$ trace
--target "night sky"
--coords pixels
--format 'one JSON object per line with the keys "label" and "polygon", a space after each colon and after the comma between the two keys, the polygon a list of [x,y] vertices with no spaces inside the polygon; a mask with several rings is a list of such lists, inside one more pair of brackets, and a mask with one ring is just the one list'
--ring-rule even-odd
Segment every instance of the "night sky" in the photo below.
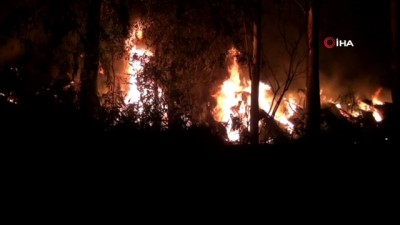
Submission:
{"label": "night sky", "polygon": [[[377,2],[361,1],[329,0],[322,0],[320,32],[320,45],[321,49],[320,54],[321,84],[334,82],[336,86],[340,86],[343,88],[353,88],[362,92],[367,89],[373,89],[379,86],[389,87],[390,39],[390,10],[389,1],[381,1]],[[346,40],[352,40],[355,47],[326,49],[323,45],[323,40],[329,36]]]}

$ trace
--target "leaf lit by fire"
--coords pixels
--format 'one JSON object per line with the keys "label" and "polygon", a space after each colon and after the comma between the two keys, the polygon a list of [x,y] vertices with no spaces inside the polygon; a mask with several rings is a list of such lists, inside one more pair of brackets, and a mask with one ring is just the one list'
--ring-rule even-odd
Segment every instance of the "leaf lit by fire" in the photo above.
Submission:
{"label": "leaf lit by fire", "polygon": [[[143,74],[144,68],[154,54],[149,50],[143,47],[139,47],[140,38],[143,38],[143,31],[141,26],[135,25],[130,36],[125,43],[128,53],[128,64],[125,72],[129,75],[128,87],[126,91],[126,95],[123,102],[127,105],[134,104],[137,110],[138,115],[143,115],[145,112],[145,105],[150,105],[151,107],[147,107],[147,110],[157,110],[158,112],[165,111],[166,105],[161,101],[155,101],[156,97],[159,100],[163,98],[163,90],[152,80],[148,78],[144,79],[145,78]],[[163,121],[167,121],[167,114],[162,115]],[[151,120],[148,125],[152,126]]]}

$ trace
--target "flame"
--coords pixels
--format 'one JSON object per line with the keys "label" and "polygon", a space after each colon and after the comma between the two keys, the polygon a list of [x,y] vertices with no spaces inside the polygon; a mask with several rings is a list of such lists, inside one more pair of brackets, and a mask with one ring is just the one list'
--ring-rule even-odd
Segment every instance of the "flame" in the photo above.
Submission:
{"label": "flame", "polygon": [[[348,108],[346,104],[343,105],[339,102],[335,101],[332,99],[327,99],[326,96],[322,96],[321,100],[334,104],[339,111],[340,111],[343,116],[348,117],[347,113],[354,117],[357,117],[362,116],[362,111],[368,112],[372,112],[372,114],[376,122],[380,122],[384,119],[381,113],[375,106],[384,105],[384,103],[378,99],[383,88],[379,88],[372,96],[372,103],[368,104],[357,97],[357,107],[353,108],[352,109],[351,104],[348,104]],[[345,109],[349,110],[350,111],[345,111]]]}
{"label": "flame", "polygon": [[[125,44],[128,51],[129,60],[126,71],[129,76],[129,85],[127,90],[125,90],[126,94],[124,101],[126,105],[133,104],[137,104],[138,109],[138,113],[141,115],[144,111],[144,102],[150,105],[152,105],[152,109],[157,109],[158,110],[162,109],[166,110],[167,106],[163,102],[159,102],[154,107],[155,98],[162,99],[164,95],[163,91],[154,81],[148,80],[146,82],[146,86],[140,86],[138,79],[142,72],[145,66],[150,60],[154,53],[144,47],[139,47],[139,42],[143,37],[143,33],[142,26],[138,25],[134,26],[130,36],[126,41]],[[162,116],[163,121],[168,121],[167,115],[165,112]],[[142,95],[151,96],[145,100],[142,99]],[[164,123],[162,124],[166,126],[168,124]],[[150,121],[150,126],[152,123]]]}
{"label": "flame", "polygon": [[372,96],[372,105],[369,105],[361,101],[359,101],[359,105],[360,109],[365,111],[372,112],[372,114],[376,122],[381,122],[383,119],[383,117],[379,111],[375,106],[384,105],[384,103],[380,100],[379,100],[381,92],[382,92],[382,88],[378,88],[374,93]]}
{"label": "flame", "polygon": [[137,39],[142,40],[143,38],[143,25],[139,22],[137,22],[135,26],[136,29],[133,31],[135,31],[134,33]]}
{"label": "flame", "polygon": [[372,97],[372,101],[373,105],[384,105],[384,103],[380,100],[379,100],[382,90],[382,88],[378,88],[375,92]]}
{"label": "flame", "polygon": [[138,48],[134,45],[133,45],[129,52],[130,63],[129,64],[127,72],[130,76],[129,84],[130,84],[128,93],[127,94],[125,98],[125,104],[127,104],[139,102],[140,98],[140,92],[138,88],[137,81],[137,77],[139,73],[143,71],[143,60],[141,60],[145,58],[144,63],[148,62],[148,58],[153,55],[150,51],[143,49]]}
{"label": "flame", "polygon": [[[136,103],[140,101],[140,94],[141,94],[139,90],[137,81],[138,75],[142,72],[144,68],[144,64],[148,62],[149,58],[153,56],[152,52],[144,48],[141,48],[137,46],[138,39],[143,38],[143,32],[141,28],[134,28],[130,36],[126,41],[126,45],[129,50],[128,52],[129,56],[128,68],[127,69],[127,74],[130,75],[129,82],[129,89],[124,100],[125,104],[129,104]],[[140,32],[140,36],[138,36],[138,32]]]}
{"label": "flame", "polygon": [[379,112],[378,110],[374,109],[373,114],[373,116],[376,121],[376,122],[380,122],[384,119],[383,118]]}
{"label": "flame", "polygon": [[[249,130],[251,98],[251,81],[241,78],[239,65],[237,59],[239,51],[234,48],[229,50],[229,56],[232,62],[228,69],[229,74],[229,78],[223,82],[216,94],[212,96],[216,99],[217,104],[212,113],[215,120],[221,122],[226,123],[226,125],[228,140],[234,142],[239,141],[240,137],[240,132],[243,130]],[[294,114],[297,107],[293,98],[285,101],[284,107],[280,107],[275,115],[275,119],[286,128],[288,132],[292,132],[294,127],[293,123],[288,120]],[[259,107],[266,112],[270,112],[273,95],[271,88],[267,83],[260,82],[259,87]]]}
{"label": "flame", "polygon": [[371,112],[376,122],[381,122],[383,119],[383,117],[377,108],[374,107],[374,105],[369,105],[362,101],[358,101],[359,108],[364,111]]}

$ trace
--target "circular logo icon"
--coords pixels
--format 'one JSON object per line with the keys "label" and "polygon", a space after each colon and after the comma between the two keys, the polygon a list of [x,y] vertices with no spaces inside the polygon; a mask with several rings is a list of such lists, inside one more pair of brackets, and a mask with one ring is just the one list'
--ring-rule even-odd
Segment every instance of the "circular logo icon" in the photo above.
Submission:
{"label": "circular logo icon", "polygon": [[335,39],[332,37],[328,37],[324,39],[324,46],[329,49],[333,48],[334,46],[335,48],[336,42],[335,44]]}

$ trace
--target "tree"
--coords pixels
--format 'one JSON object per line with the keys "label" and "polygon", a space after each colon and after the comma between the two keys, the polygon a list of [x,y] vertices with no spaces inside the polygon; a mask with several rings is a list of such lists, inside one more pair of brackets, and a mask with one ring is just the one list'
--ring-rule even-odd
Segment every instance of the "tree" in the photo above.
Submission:
{"label": "tree", "polygon": [[258,124],[259,120],[259,87],[261,64],[261,36],[262,30],[261,32],[262,22],[262,0],[256,0],[254,3],[255,14],[252,22],[253,28],[253,48],[252,53],[253,53],[251,69],[251,93],[250,126],[250,140],[251,144],[259,144],[259,128]]}
{"label": "tree", "polygon": [[308,3],[308,54],[307,81],[306,85],[307,89],[306,94],[306,127],[307,137],[310,139],[318,138],[320,131],[320,111],[321,113],[320,99],[319,69],[319,20],[320,0],[309,0]]}
{"label": "tree", "polygon": [[98,86],[98,73],[100,61],[105,71],[105,75],[110,77],[113,63],[116,59],[115,54],[122,58],[124,48],[124,41],[128,32],[129,19],[126,2],[121,0],[79,1],[75,0],[55,2],[46,0],[22,1],[10,3],[9,9],[11,13],[4,14],[4,20],[0,22],[1,26],[5,26],[4,40],[18,40],[22,47],[23,51],[20,57],[15,60],[24,79],[27,84],[24,90],[32,95],[41,89],[50,85],[56,79],[68,79],[80,82],[81,86],[79,96],[81,109],[89,116],[93,116],[99,107]]}
{"label": "tree", "polygon": [[99,59],[100,37],[100,19],[102,0],[92,0],[89,5],[89,11],[86,24],[86,38],[84,44],[85,51],[84,66],[83,73],[81,77],[80,104],[80,106],[84,114],[89,117],[93,117],[100,106],[98,97],[97,88],[97,81],[99,66]]}
{"label": "tree", "polygon": [[209,104],[212,100],[210,92],[219,75],[218,70],[222,64],[228,49],[232,47],[234,36],[232,27],[230,11],[224,11],[228,5],[219,1],[203,0],[188,1],[176,0],[152,1],[152,0],[144,1],[147,11],[146,17],[142,19],[146,26],[144,37],[146,44],[154,53],[152,59],[146,66],[144,75],[154,80],[162,87],[168,106],[168,123],[170,128],[181,127],[182,118],[189,116],[193,123],[211,122],[212,117],[207,115],[211,112]]}
{"label": "tree", "polygon": [[[271,102],[271,107],[268,113],[274,118],[286,94],[289,90],[294,80],[300,77],[301,74],[304,73],[304,69],[306,58],[305,52],[303,46],[304,36],[306,32],[306,25],[303,20],[297,19],[300,17],[305,16],[304,5],[297,1],[292,1],[288,2],[281,2],[277,4],[278,10],[277,21],[273,21],[277,26],[279,36],[279,40],[275,40],[275,45],[281,44],[282,53],[280,54],[276,51],[273,52],[274,59],[268,57],[265,61],[270,72],[270,76],[267,77],[268,82],[274,95]],[[297,15],[295,21],[287,17],[287,14]],[[278,64],[274,66],[274,60],[279,60]]]}
{"label": "tree", "polygon": [[119,85],[116,82],[116,75],[114,63],[125,55],[124,40],[128,37],[130,25],[128,11],[129,6],[124,1],[112,0],[91,0],[87,6],[88,12],[86,19],[86,25],[83,32],[84,54],[83,72],[81,75],[80,106],[84,114],[90,117],[96,116],[96,112],[100,108],[99,93],[99,78],[98,80],[100,62],[106,78],[105,82],[112,97],[110,102],[111,106],[120,106],[120,102],[117,101],[116,94],[122,95],[118,89]]}

